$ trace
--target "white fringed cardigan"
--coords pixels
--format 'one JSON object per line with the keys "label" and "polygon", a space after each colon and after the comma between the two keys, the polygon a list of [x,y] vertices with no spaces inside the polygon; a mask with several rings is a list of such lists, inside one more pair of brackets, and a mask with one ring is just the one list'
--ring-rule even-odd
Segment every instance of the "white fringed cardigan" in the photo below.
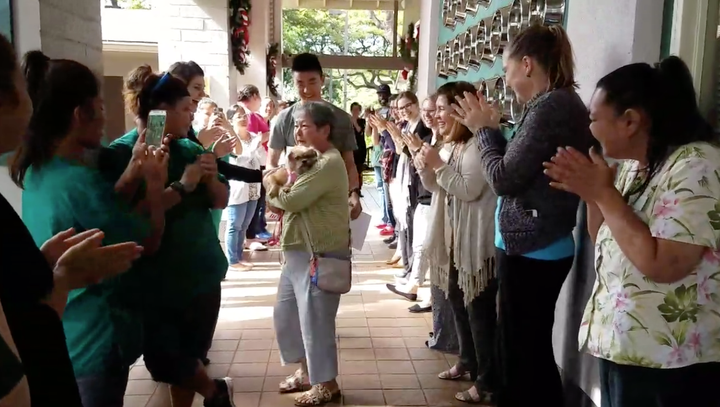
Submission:
{"label": "white fringed cardigan", "polygon": [[[494,216],[497,199],[486,180],[476,139],[474,137],[463,145],[458,145],[452,162],[441,167],[434,171],[428,167],[419,172],[424,187],[433,193],[431,204],[431,221],[424,245],[424,256],[429,265],[432,284],[439,286],[447,295],[451,256],[458,271],[458,283],[464,294],[464,301],[467,305],[482,292],[495,274]],[[452,207],[447,202],[448,194],[454,197]],[[443,148],[453,149],[455,144],[446,144]],[[450,221],[449,210],[452,210],[452,225]]]}

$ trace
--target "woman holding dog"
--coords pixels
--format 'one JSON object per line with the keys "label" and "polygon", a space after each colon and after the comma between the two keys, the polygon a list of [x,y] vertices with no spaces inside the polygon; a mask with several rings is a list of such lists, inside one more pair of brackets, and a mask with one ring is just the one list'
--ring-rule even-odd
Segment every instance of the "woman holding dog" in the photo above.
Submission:
{"label": "woman holding dog", "polygon": [[321,290],[311,279],[311,255],[308,246],[325,257],[349,259],[351,253],[349,247],[349,210],[347,197],[348,183],[344,162],[340,153],[329,141],[336,113],[324,102],[307,102],[294,111],[295,137],[297,144],[315,148],[319,153],[318,160],[310,170],[298,176],[293,185],[268,200],[269,205],[284,211],[281,244],[284,258],[274,314],[276,335],[283,364],[300,363],[300,368],[281,383],[279,389],[281,393],[302,392],[295,400],[297,406],[311,406],[322,405],[339,398],[340,392],[336,378],[338,374],[337,350],[335,338],[335,320],[341,295]]}

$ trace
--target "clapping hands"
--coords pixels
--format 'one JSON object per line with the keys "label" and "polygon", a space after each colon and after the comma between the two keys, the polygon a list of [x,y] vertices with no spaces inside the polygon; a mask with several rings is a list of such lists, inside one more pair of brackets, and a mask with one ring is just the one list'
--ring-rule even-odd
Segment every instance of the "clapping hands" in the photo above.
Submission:
{"label": "clapping hands", "polygon": [[495,106],[489,105],[482,94],[478,93],[477,95],[469,92],[464,92],[464,97],[456,97],[457,104],[452,105],[455,112],[453,118],[465,126],[474,133],[485,127],[494,128],[499,128],[501,113]]}

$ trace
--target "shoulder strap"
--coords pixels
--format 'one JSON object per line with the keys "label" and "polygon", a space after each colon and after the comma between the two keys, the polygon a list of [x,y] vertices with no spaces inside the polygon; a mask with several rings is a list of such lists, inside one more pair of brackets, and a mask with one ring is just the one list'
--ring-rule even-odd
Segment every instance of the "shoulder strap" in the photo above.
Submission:
{"label": "shoulder strap", "polygon": [[312,246],[312,240],[310,234],[310,230],[309,225],[306,218],[302,212],[298,214],[301,219],[302,223],[301,227],[303,231],[306,248],[310,254],[314,257],[315,252]]}

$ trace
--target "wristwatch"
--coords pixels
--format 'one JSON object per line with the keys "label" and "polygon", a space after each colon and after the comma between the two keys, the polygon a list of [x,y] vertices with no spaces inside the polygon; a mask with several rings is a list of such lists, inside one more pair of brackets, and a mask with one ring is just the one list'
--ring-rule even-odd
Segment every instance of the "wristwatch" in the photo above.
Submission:
{"label": "wristwatch", "polygon": [[188,192],[185,186],[182,182],[178,181],[173,181],[169,186],[172,190],[176,191],[180,196],[182,199],[186,196]]}

